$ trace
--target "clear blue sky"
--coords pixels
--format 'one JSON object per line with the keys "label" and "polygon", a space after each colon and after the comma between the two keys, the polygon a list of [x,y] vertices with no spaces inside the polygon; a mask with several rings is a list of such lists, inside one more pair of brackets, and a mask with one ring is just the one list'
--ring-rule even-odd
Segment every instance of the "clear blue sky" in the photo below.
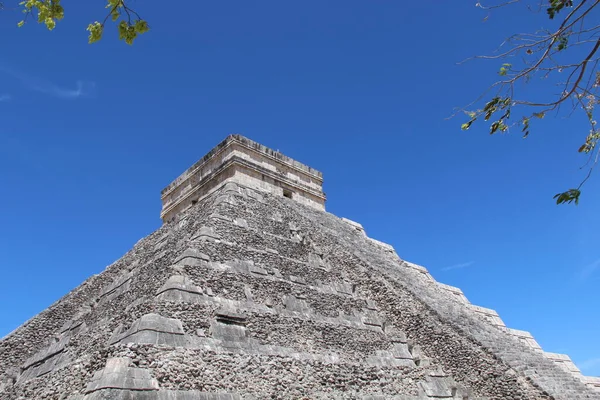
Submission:
{"label": "clear blue sky", "polygon": [[579,207],[556,207],[551,196],[580,182],[582,157],[576,153],[587,128],[579,120],[545,119],[526,141],[517,133],[490,137],[482,125],[463,133],[459,128],[462,119],[446,120],[454,107],[466,104],[491,82],[498,65],[482,62],[455,65],[470,55],[490,52],[506,35],[548,24],[518,8],[494,14],[486,23],[472,1],[207,1],[190,2],[166,9],[158,0],[133,3],[153,28],[132,47],[117,41],[112,28],[98,45],[87,45],[85,27],[104,13],[102,0],[66,3],[66,18],[52,33],[32,24],[17,31],[18,13],[0,12],[0,135],[0,208],[4,211],[0,228],[0,337],[9,332],[125,253],[136,241],[159,227],[160,190],[229,133],[240,133],[324,172],[328,211],[362,223],[371,237],[393,244],[401,258],[426,266],[438,281],[460,287],[474,304],[496,309],[509,327],[531,331],[546,351],[568,353],[586,374],[600,374],[600,233],[600,175],[588,183]]}

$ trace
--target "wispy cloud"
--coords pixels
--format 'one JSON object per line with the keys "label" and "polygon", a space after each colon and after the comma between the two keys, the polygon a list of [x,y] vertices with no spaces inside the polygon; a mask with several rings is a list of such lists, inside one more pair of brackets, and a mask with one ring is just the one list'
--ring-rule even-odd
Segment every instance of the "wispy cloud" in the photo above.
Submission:
{"label": "wispy cloud", "polygon": [[12,97],[8,94],[0,94],[0,102],[5,102],[10,100],[11,98]]}
{"label": "wispy cloud", "polygon": [[585,373],[587,370],[591,370],[595,368],[596,367],[600,367],[600,358],[592,358],[594,359],[589,359],[579,363],[576,363],[577,367],[583,372]]}
{"label": "wispy cloud", "polygon": [[91,96],[93,93],[96,85],[92,82],[77,81],[75,89],[69,89],[60,87],[49,82],[38,82],[35,84],[30,85],[30,89],[42,93],[56,97],[66,99],[72,99],[87,96]]}
{"label": "wispy cloud", "polygon": [[87,81],[77,81],[74,88],[68,88],[60,86],[50,81],[21,72],[0,64],[0,72],[17,79],[29,90],[45,94],[51,96],[64,99],[74,99],[82,97],[88,97],[93,96],[95,89],[95,83]]}
{"label": "wispy cloud", "polygon": [[466,268],[471,266],[476,262],[472,261],[468,261],[470,262],[465,262],[452,265],[441,268],[441,271],[447,271],[451,270],[460,269]]}
{"label": "wispy cloud", "polygon": [[589,277],[593,274],[598,270],[600,270],[600,259],[597,259],[597,260],[587,265],[580,270],[580,278],[584,279]]}

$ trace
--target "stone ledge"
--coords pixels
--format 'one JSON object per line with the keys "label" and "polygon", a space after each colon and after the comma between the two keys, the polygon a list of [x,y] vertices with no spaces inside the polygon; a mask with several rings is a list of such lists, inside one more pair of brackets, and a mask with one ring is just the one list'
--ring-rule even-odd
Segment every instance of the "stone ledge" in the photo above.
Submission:
{"label": "stone ledge", "polygon": [[462,301],[468,303],[468,300],[461,289],[460,288],[438,282],[436,283],[443,289],[451,293],[457,297]]}
{"label": "stone ledge", "polygon": [[346,223],[353,227],[356,231],[358,231],[361,235],[366,236],[366,233],[362,225],[359,223],[346,218],[343,218],[342,216],[341,220]]}
{"label": "stone ledge", "polygon": [[143,316],[132,324],[128,330],[122,333],[117,331],[113,334],[108,344],[125,343],[162,344],[173,346],[180,346],[185,345],[185,340],[183,327],[181,321],[171,318],[167,318],[157,314],[150,313]]}
{"label": "stone ledge", "polygon": [[389,244],[385,243],[375,239],[368,237],[369,240],[375,244],[381,247],[387,252],[391,253],[396,254],[394,247]]}
{"label": "stone ledge", "polygon": [[157,380],[152,378],[148,370],[130,367],[131,363],[131,359],[123,357],[112,358],[107,360],[106,365],[104,369],[96,372],[87,386],[85,390],[86,394],[94,392],[103,389],[122,389],[140,391],[155,391],[159,389],[159,385]]}
{"label": "stone ledge", "polygon": [[424,275],[430,280],[436,282],[427,269],[427,268],[417,264],[403,260],[402,263],[405,267],[411,268],[420,272]]}
{"label": "stone ledge", "polygon": [[591,387],[598,389],[600,389],[600,377],[587,376],[583,376],[580,378],[582,381],[582,382]]}
{"label": "stone ledge", "polygon": [[[506,328],[506,325],[495,310],[475,305],[469,303],[469,308],[478,314],[482,316],[487,320],[493,325],[502,329]],[[522,336],[525,338],[534,340],[530,333],[529,336]],[[520,332],[529,333],[524,331],[518,331]],[[519,336],[516,333],[515,336]]]}
{"label": "stone ledge", "polygon": [[529,347],[537,351],[542,351],[541,347],[533,337],[530,332],[511,328],[506,328],[506,332],[510,335],[517,338]]}

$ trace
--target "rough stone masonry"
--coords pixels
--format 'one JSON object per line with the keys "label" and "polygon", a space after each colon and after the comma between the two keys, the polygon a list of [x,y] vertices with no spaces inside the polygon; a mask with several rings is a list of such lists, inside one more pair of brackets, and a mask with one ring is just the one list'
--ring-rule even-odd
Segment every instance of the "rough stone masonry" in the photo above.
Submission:
{"label": "rough stone masonry", "polygon": [[230,136],[162,191],[164,226],[137,243],[127,254],[0,341],[0,399],[121,400],[327,399],[400,399],[404,400],[465,399],[600,399],[600,379],[582,376],[567,355],[545,353],[529,333],[507,328],[495,311],[470,304],[459,289],[436,282],[425,268],[400,259],[391,246],[369,238],[360,224],[326,213],[321,173],[239,135]]}

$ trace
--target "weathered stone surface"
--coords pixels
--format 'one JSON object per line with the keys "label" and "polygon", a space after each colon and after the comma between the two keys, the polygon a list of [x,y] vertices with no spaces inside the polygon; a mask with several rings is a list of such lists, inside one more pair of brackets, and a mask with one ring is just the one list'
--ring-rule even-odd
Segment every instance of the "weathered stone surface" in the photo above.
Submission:
{"label": "weathered stone surface", "polygon": [[131,363],[131,359],[124,357],[119,358],[112,358],[107,360],[105,368],[95,373],[90,382],[85,389],[85,393],[90,393],[104,389],[120,389],[138,391],[153,391],[159,389],[159,385],[157,380],[151,377],[150,373],[146,370],[139,368],[130,367]]}
{"label": "weathered stone surface", "polygon": [[[182,212],[188,209],[217,190],[223,188],[223,193],[240,194],[241,190],[233,190],[235,183],[294,200],[315,208],[324,210],[325,196],[322,189],[322,173],[313,169],[279,153],[239,135],[231,135],[227,138],[162,191],[163,207],[161,213],[162,221],[172,221]],[[262,203],[262,194],[254,191],[244,193],[255,200]]]}
{"label": "weathered stone surface", "polygon": [[167,318],[157,314],[146,314],[132,324],[128,330],[122,333],[114,335],[109,342],[109,344],[124,343],[153,344],[175,346],[184,346],[186,343],[184,336],[184,331],[180,320],[171,318]]}
{"label": "weathered stone surface", "polygon": [[125,292],[129,289],[132,277],[131,273],[126,274],[126,275],[119,277],[111,284],[106,287],[100,294],[98,301],[101,302],[107,302],[119,296]]}
{"label": "weathered stone surface", "polygon": [[447,380],[443,377],[437,376],[427,376],[424,380],[419,383],[421,387],[425,393],[427,397],[432,398],[440,399],[441,398],[453,398],[453,393],[452,389],[448,384]]}
{"label": "weathered stone surface", "polygon": [[205,294],[203,289],[193,284],[193,282],[187,277],[179,275],[175,275],[170,277],[168,281],[156,292],[157,298],[166,300],[177,301],[182,301],[193,302],[196,295],[197,296],[204,296]]}
{"label": "weathered stone surface", "polygon": [[125,390],[111,389],[106,389],[83,396],[70,397],[68,400],[240,400],[243,398],[237,394],[227,393],[209,393],[197,391],[175,391],[169,390],[148,392],[148,391]]}
{"label": "weathered stone surface", "polygon": [[[284,187],[271,191],[256,186],[262,177],[253,175],[250,180],[211,185],[200,170],[193,169],[165,193],[177,205],[168,210],[175,219],[135,245],[130,252],[0,341],[0,400],[70,400],[323,399],[441,399],[598,400],[598,380],[579,376],[564,356],[543,353],[529,333],[505,328],[495,311],[470,305],[459,289],[436,283],[424,267],[400,260],[391,247],[368,238],[354,224],[285,196]],[[177,194],[177,186],[199,175],[203,176],[190,186],[206,185],[194,204],[189,191]],[[219,174],[213,162],[208,174]],[[275,176],[294,174],[273,170]]]}
{"label": "weathered stone surface", "polygon": [[63,336],[48,347],[42,350],[26,360],[22,367],[23,371],[19,377],[20,381],[41,376],[51,372],[65,365],[70,361],[68,355],[64,353],[64,351],[70,340],[69,336]]}
{"label": "weathered stone surface", "polygon": [[[208,241],[213,241],[218,240],[220,239],[219,235],[217,235],[212,227],[204,226],[203,225],[191,238],[191,240]],[[247,222],[246,225],[247,227]]]}
{"label": "weathered stone surface", "polygon": [[181,264],[196,265],[203,261],[207,262],[210,260],[208,256],[197,249],[192,248],[188,248],[178,257],[174,261],[175,264]]}

